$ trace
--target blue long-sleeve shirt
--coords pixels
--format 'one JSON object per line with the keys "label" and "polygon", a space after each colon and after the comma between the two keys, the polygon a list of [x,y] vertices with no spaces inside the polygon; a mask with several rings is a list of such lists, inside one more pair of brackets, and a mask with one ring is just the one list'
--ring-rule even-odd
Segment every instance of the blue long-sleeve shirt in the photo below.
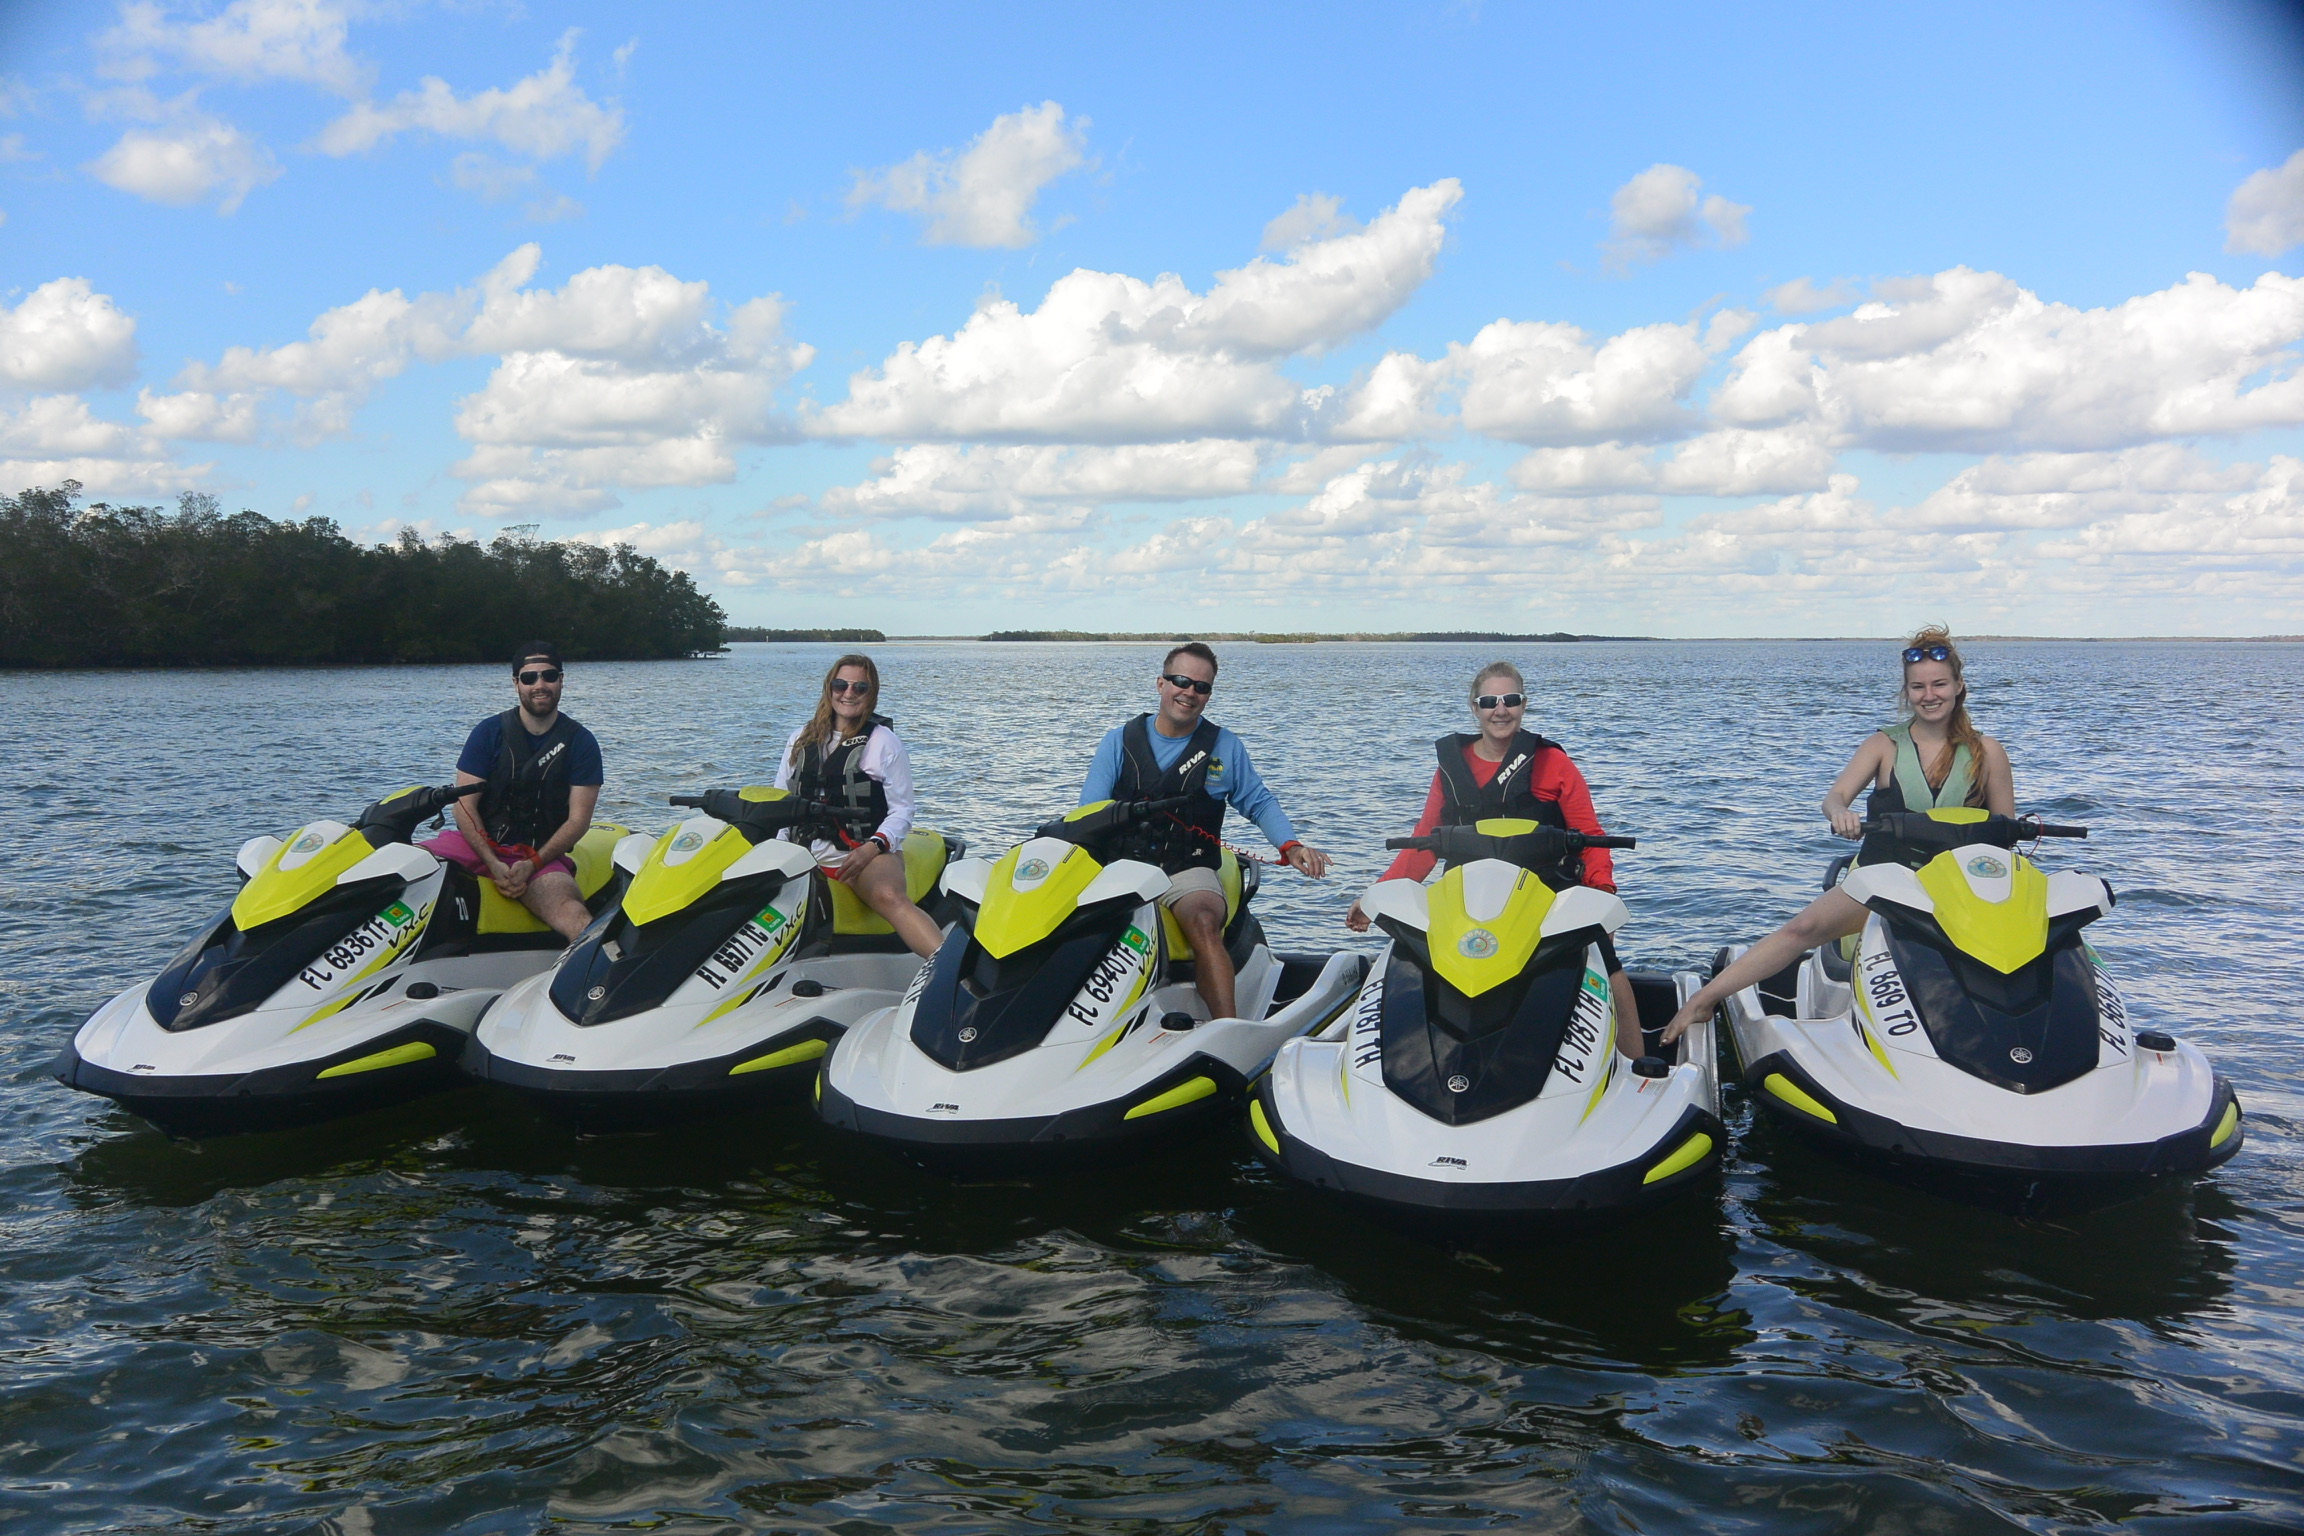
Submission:
{"label": "blue long-sleeve shirt", "polygon": [[[1256,772],[1241,740],[1228,729],[1220,726],[1205,783],[1206,792],[1252,820],[1276,847],[1296,839],[1295,829],[1266,784]],[[1083,805],[1113,798],[1124,761],[1123,726],[1112,729],[1099,743],[1079,799]],[[1156,720],[1148,723],[1147,733],[1156,763],[1164,773],[1180,759],[1192,736],[1168,737],[1159,730]]]}

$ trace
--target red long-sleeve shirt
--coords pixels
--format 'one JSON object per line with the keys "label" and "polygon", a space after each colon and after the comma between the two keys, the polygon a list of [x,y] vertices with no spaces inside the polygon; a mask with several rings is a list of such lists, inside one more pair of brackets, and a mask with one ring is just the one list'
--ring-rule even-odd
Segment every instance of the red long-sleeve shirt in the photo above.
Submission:
{"label": "red long-sleeve shirt", "polygon": [[[1569,828],[1590,835],[1606,835],[1598,819],[1585,780],[1565,751],[1549,745],[1539,752],[1532,770],[1531,790],[1538,799],[1556,801]],[[1429,851],[1401,850],[1381,878],[1424,879],[1438,860]],[[1609,851],[1594,848],[1583,851],[1585,885],[1612,892],[1616,891]],[[1436,769],[1425,805],[1412,835],[1427,836],[1438,827],[1446,803],[1441,776]],[[1490,761],[1479,754],[1476,743],[1465,748],[1464,757],[1478,785],[1487,786],[1501,766],[1501,761]]]}

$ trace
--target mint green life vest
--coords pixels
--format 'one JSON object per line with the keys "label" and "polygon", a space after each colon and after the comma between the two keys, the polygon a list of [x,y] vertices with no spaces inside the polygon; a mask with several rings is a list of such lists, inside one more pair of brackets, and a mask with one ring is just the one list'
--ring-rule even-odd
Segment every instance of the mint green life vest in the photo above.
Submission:
{"label": "mint green life vest", "polygon": [[1896,744],[1893,779],[1908,811],[1967,806],[1975,786],[1975,762],[1970,749],[1964,744],[1956,746],[1952,764],[1941,788],[1931,789],[1907,722],[1884,727],[1882,732]]}

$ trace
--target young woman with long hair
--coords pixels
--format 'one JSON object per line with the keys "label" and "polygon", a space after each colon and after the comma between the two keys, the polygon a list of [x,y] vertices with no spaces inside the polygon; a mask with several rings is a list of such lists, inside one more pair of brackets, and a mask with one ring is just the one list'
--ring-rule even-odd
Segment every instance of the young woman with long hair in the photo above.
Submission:
{"label": "young woman with long hair", "polygon": [[[1906,719],[1867,738],[1824,796],[1823,809],[1836,834],[1853,839],[1863,836],[1866,822],[1849,807],[1852,797],[1869,783],[1872,813],[1968,806],[2007,816],[2016,815],[2010,763],[1999,741],[1979,733],[1967,715],[1963,662],[1947,628],[1933,624],[1916,633],[1902,652],[1901,700]],[[1758,942],[1703,987],[1677,1013],[1662,1036],[1669,1043],[1734,992],[1776,974],[1806,951],[1862,930],[1869,910],[1836,888],[1823,893],[1786,924]],[[1857,861],[1869,862],[1865,849]]]}
{"label": "young woman with long hair", "polygon": [[852,654],[839,657],[828,670],[812,717],[791,735],[780,758],[775,784],[809,799],[868,817],[874,829],[850,845],[817,840],[811,849],[833,878],[845,881],[921,957],[932,955],[942,940],[941,930],[909,897],[902,844],[915,816],[915,801],[908,753],[887,719],[877,713],[881,676],[869,656]]}
{"label": "young woman with long hair", "polygon": [[1904,719],[1868,736],[1825,795],[1822,807],[1836,834],[1852,839],[1862,836],[1863,820],[1850,807],[1856,792],[1870,786],[1872,812],[1969,806],[2013,816],[2012,774],[2006,753],[1995,739],[1981,735],[1969,717],[1963,662],[1947,628],[1932,624],[1914,635],[1904,651],[1901,699]]}

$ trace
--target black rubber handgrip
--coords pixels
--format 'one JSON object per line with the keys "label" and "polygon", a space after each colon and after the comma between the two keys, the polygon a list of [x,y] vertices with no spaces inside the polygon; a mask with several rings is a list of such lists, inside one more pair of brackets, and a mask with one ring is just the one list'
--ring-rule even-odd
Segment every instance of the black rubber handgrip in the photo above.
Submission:
{"label": "black rubber handgrip", "polygon": [[2074,838],[2085,839],[2090,835],[2087,827],[2041,823],[2033,823],[2034,835],[2044,838]]}
{"label": "black rubber handgrip", "polygon": [[1434,840],[1429,837],[1388,838],[1383,845],[1387,850],[1401,850],[1430,851]]}
{"label": "black rubber handgrip", "polygon": [[1629,836],[1588,836],[1581,838],[1584,848],[1615,849],[1632,849],[1637,847],[1637,839]]}
{"label": "black rubber handgrip", "polygon": [[668,797],[669,803],[674,806],[700,809],[704,808],[704,797],[697,795],[674,795]]}
{"label": "black rubber handgrip", "polygon": [[483,791],[486,787],[486,780],[477,780],[471,784],[445,787],[444,791],[448,799],[462,798]]}

